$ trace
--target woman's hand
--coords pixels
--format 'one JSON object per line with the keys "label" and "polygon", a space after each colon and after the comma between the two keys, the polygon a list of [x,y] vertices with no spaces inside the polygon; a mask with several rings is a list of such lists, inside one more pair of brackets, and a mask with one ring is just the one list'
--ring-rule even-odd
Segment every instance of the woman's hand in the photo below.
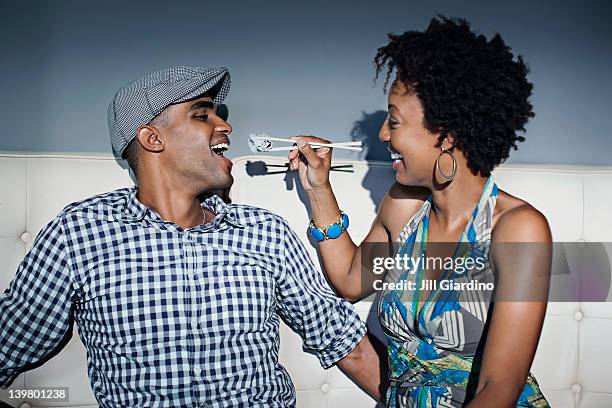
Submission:
{"label": "woman's hand", "polygon": [[324,147],[313,149],[307,142],[331,143],[324,139],[313,136],[297,136],[291,139],[296,141],[299,150],[291,150],[288,156],[291,170],[298,170],[299,175],[302,186],[306,192],[310,193],[319,190],[323,190],[330,189],[329,176],[331,166],[332,148]]}

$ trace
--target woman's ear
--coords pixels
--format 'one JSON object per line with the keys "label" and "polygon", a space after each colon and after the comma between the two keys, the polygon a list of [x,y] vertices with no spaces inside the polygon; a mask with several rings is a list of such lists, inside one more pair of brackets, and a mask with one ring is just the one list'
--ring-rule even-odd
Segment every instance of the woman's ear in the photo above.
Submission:
{"label": "woman's ear", "polygon": [[456,145],[455,137],[452,133],[448,133],[443,140],[441,144],[442,151],[443,150],[449,150],[455,147]]}

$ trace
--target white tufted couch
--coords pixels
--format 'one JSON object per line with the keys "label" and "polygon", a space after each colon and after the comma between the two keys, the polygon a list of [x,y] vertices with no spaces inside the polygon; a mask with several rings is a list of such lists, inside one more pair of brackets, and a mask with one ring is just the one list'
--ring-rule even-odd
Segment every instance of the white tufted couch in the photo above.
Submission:
{"label": "white tufted couch", "polygon": [[[5,289],[40,228],[70,202],[133,183],[127,173],[109,156],[0,154],[0,292]],[[612,303],[566,303],[550,304],[533,369],[545,395],[553,407],[612,407]],[[541,165],[506,165],[498,169],[495,175],[500,187],[529,201],[548,217],[556,241],[612,242],[612,214],[609,209],[612,198],[612,167],[545,166]],[[316,252],[306,237],[307,216],[304,197],[296,187],[296,174],[286,175],[283,158],[252,156],[235,159],[232,201],[266,207],[284,216],[305,241],[315,258]],[[280,361],[290,372],[298,393],[298,408],[341,408],[374,407],[375,403],[359,390],[336,368],[324,371],[315,358],[302,352],[299,338],[283,326],[281,336]],[[345,166],[332,173],[332,179],[341,207],[351,215],[351,232],[357,243],[364,237],[374,216],[375,206],[393,179],[393,171],[388,164],[357,161],[338,161],[338,165]],[[32,406],[97,407],[87,379],[85,351],[76,334],[60,353],[38,368],[21,374],[9,388],[16,389],[62,386],[69,386],[70,402],[62,405],[32,400],[9,401],[14,406]],[[370,312],[371,303],[364,301],[355,306],[377,332],[374,316]],[[0,401],[8,402],[8,390],[0,390]]]}

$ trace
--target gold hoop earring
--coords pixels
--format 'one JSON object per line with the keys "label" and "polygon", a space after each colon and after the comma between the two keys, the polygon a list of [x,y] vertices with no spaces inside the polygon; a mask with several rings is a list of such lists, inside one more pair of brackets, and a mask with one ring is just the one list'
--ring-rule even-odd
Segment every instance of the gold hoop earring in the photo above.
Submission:
{"label": "gold hoop earring", "polygon": [[[449,151],[447,150],[441,150],[441,152],[437,158],[436,161],[436,168],[439,173],[445,181],[445,182],[449,182],[453,180],[456,174],[457,170],[457,164],[455,156]],[[440,164],[440,158],[441,158],[443,154],[449,154],[452,160],[452,171],[450,175],[445,174],[442,170]]]}

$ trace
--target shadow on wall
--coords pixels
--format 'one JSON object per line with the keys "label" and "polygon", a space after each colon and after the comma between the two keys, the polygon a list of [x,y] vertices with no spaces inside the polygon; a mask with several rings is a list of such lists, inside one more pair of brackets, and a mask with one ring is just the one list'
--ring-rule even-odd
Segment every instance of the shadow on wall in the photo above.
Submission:
{"label": "shadow on wall", "polygon": [[380,129],[384,122],[387,116],[387,112],[379,110],[371,113],[362,112],[362,117],[354,123],[351,133],[351,137],[353,141],[361,141],[365,148],[361,158],[365,160],[374,161],[391,161],[389,152],[386,143],[380,141],[378,137]]}
{"label": "shadow on wall", "polygon": [[[351,133],[351,137],[353,141],[361,141],[364,148],[360,158],[369,161],[376,161],[391,162],[390,154],[387,147],[387,143],[380,141],[378,136],[380,129],[384,122],[387,116],[387,112],[380,110],[370,113],[362,112],[362,117],[354,123]],[[364,177],[362,184],[363,187],[370,192],[370,196],[375,206],[377,213],[381,202],[386,192],[390,186],[380,183],[375,174],[374,170],[370,168]]]}

